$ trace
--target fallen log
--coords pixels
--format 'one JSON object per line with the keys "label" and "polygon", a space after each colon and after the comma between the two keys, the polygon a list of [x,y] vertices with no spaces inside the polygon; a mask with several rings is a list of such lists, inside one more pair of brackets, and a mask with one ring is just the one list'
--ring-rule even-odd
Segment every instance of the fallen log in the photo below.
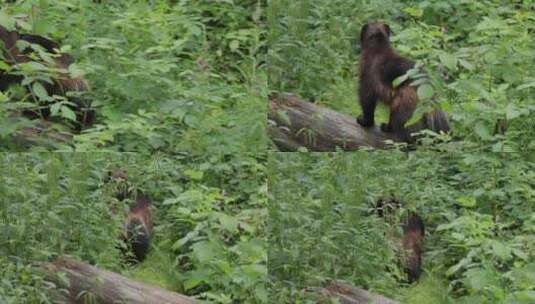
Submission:
{"label": "fallen log", "polygon": [[[268,124],[268,134],[280,151],[295,151],[300,147],[304,147],[311,151],[335,151],[337,148],[348,151],[366,147],[385,149],[391,146],[387,141],[404,142],[401,138],[395,134],[382,132],[378,126],[370,128],[363,128],[356,121],[355,117],[346,115],[301,99],[291,94],[276,93],[269,97]],[[431,130],[437,133],[450,131],[446,114],[438,110],[432,112],[424,114],[421,120],[407,127],[410,133],[416,133],[425,129]]]}
{"label": "fallen log", "polygon": [[[58,124],[41,119],[31,122],[32,126],[24,126],[5,138],[7,144],[17,151],[25,151],[32,147],[42,147],[46,149],[55,149],[62,145],[72,143],[73,136],[68,129]],[[17,124],[15,120],[13,124]]]}
{"label": "fallen log", "polygon": [[384,297],[384,296],[371,293],[363,289],[355,287],[345,283],[334,281],[327,286],[328,287],[316,289],[315,292],[319,293],[319,303],[330,303],[328,299],[337,299],[340,304],[401,304],[394,300]]}
{"label": "fallen log", "polygon": [[77,261],[67,257],[60,257],[53,262],[41,264],[40,269],[45,273],[45,281],[54,285],[51,293],[55,300],[55,303],[89,303],[114,304],[118,303],[141,304],[188,304],[197,303],[192,299],[180,294],[139,282],[109,271],[103,270],[85,263]]}

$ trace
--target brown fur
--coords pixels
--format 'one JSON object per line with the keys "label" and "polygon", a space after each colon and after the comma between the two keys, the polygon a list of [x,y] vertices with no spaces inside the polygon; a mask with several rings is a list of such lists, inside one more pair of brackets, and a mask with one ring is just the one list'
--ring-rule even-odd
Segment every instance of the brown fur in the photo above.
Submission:
{"label": "brown fur", "polygon": [[140,194],[136,199],[136,204],[131,207],[127,219],[127,223],[132,221],[134,218],[138,218],[142,222],[143,222],[148,232],[152,230],[152,213],[150,207],[150,200],[147,195]]}
{"label": "brown fur", "polygon": [[[134,204],[130,206],[128,214],[126,216],[124,233],[121,236],[133,254],[134,259],[128,259],[129,262],[138,262],[144,260],[149,250],[153,232],[153,215],[151,209],[151,201],[149,197],[133,187],[128,181],[127,172],[121,168],[114,171],[108,171],[105,178],[105,183],[113,182],[116,186],[116,191],[115,196],[119,202],[128,199],[134,201]],[[116,212],[117,209],[112,206],[112,212]]]}
{"label": "brown fur", "polygon": [[[89,87],[86,81],[81,77],[73,77],[67,71],[69,67],[74,61],[70,54],[63,53],[59,53],[59,45],[55,42],[41,36],[28,34],[22,34],[15,31],[9,31],[0,25],[0,40],[4,45],[2,48],[2,54],[4,62],[11,66],[36,60],[39,56],[32,55],[33,50],[29,47],[24,50],[20,50],[16,45],[18,39],[32,44],[42,46],[51,56],[53,61],[38,60],[38,62],[54,70],[53,82],[49,83],[45,81],[41,81],[49,96],[56,95],[66,96],[68,92],[81,92],[88,91]],[[94,121],[95,115],[95,111],[89,108],[88,102],[75,97],[70,97],[69,100],[75,104],[71,109],[76,112],[78,125],[74,127],[79,130],[84,126],[90,125]],[[6,71],[0,71],[0,90],[4,91],[13,84],[22,82],[23,76],[12,74]],[[47,102],[40,101],[40,110],[26,110],[23,114],[31,119],[41,117],[48,119],[50,115],[50,110]]]}
{"label": "brown fur", "polygon": [[152,236],[152,229],[153,225],[152,220],[152,213],[150,207],[150,200],[147,195],[138,194],[136,198],[136,203],[131,208],[128,214],[125,227],[126,227],[125,238],[133,253],[136,261],[140,261],[144,260],[150,248],[150,243]]}
{"label": "brown fur", "polygon": [[405,270],[407,274],[409,284],[417,281],[421,274],[422,260],[423,244],[425,232],[423,221],[418,214],[411,212],[408,217],[407,221],[402,225],[404,233],[402,239],[402,250],[403,248]]}
{"label": "brown fur", "polygon": [[[399,238],[395,238],[394,242],[399,245],[401,260],[404,269],[407,274],[407,279],[409,283],[416,282],[421,274],[422,263],[423,245],[425,233],[425,229],[423,221],[417,213],[413,212],[409,212],[408,216],[402,220],[401,226],[403,230],[403,234],[399,240]],[[380,198],[375,205],[375,210],[380,218],[384,218],[389,224],[394,225],[395,214],[402,205],[400,201],[395,198]]]}
{"label": "brown fur", "polygon": [[390,36],[391,32],[389,26],[381,22],[376,22],[367,24],[361,29],[361,40],[362,52],[359,61],[359,101],[362,108],[363,114],[357,119],[358,123],[364,127],[370,127],[374,125],[374,114],[377,102],[380,100],[390,108],[390,116],[388,124],[382,124],[381,129],[385,132],[393,132],[397,133],[407,140],[410,140],[410,136],[404,126],[416,109],[416,105],[418,100],[415,88],[405,83],[401,84],[397,88],[393,88],[392,81],[398,77],[404,74],[413,67],[414,63],[398,55],[390,46]]}

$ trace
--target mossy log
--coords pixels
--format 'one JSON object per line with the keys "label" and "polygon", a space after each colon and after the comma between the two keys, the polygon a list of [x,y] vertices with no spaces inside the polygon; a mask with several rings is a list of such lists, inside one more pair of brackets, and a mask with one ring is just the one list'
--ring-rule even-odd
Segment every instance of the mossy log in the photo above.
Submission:
{"label": "mossy log", "polygon": [[[59,124],[55,124],[52,122],[40,119],[32,122],[30,126],[25,126],[14,132],[5,139],[14,151],[25,151],[32,147],[42,147],[46,149],[54,149],[59,146],[72,143],[73,139],[73,135],[68,128]],[[17,123],[15,119],[13,123]]]}
{"label": "mossy log", "polygon": [[51,288],[51,294],[54,298],[56,303],[88,303],[115,304],[119,303],[138,304],[156,303],[161,304],[188,304],[197,303],[193,299],[183,295],[133,280],[125,277],[113,272],[101,269],[83,262],[77,261],[67,257],[61,257],[50,263],[40,264],[40,269],[44,272],[46,281],[53,284]]}
{"label": "mossy log", "polygon": [[[349,116],[304,100],[291,94],[275,93],[270,96],[268,114],[268,132],[271,139],[280,151],[295,151],[300,147],[304,147],[311,151],[334,151],[338,149],[349,151],[365,147],[380,149],[385,149],[392,146],[387,141],[403,142],[402,138],[395,134],[382,132],[378,126],[363,128],[357,123],[355,117]],[[426,114],[417,122],[407,127],[410,133],[416,133],[427,128],[437,133],[450,131],[446,113],[437,110]]]}
{"label": "mossy log", "polygon": [[313,290],[318,294],[319,300],[317,304],[330,303],[330,299],[337,299],[340,304],[400,304],[400,302],[384,297],[384,296],[372,293],[360,288],[355,287],[345,283],[334,281],[323,288]]}

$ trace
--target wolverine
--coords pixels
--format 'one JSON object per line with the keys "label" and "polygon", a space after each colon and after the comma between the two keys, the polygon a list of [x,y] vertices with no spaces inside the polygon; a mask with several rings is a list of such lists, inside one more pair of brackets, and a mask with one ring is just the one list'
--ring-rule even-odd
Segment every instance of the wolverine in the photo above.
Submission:
{"label": "wolverine", "polygon": [[378,216],[386,220],[390,225],[395,226],[398,224],[401,226],[403,233],[399,239],[397,238],[394,240],[397,245],[400,256],[400,261],[403,269],[407,275],[407,279],[408,283],[413,283],[418,280],[422,272],[425,230],[424,222],[418,213],[409,210],[406,215],[402,217],[399,223],[396,219],[396,215],[403,206],[403,203],[395,197],[383,197],[376,202],[374,209]]}
{"label": "wolverine", "polygon": [[404,257],[405,261],[404,265],[404,269],[407,274],[407,278],[409,283],[417,281],[421,274],[422,262],[423,244],[425,232],[424,222],[418,214],[414,212],[410,212],[406,221],[402,224],[403,234],[401,245],[405,255]]}
{"label": "wolverine", "polygon": [[151,202],[149,197],[141,193],[139,193],[136,198],[135,204],[131,207],[127,216],[125,240],[130,247],[134,256],[135,261],[139,262],[144,260],[149,250],[152,236],[152,213],[150,208]]}
{"label": "wolverine", "polygon": [[[122,241],[126,244],[126,251],[124,253],[126,257],[126,261],[132,264],[143,261],[146,257],[150,249],[151,241],[153,234],[153,214],[151,208],[152,202],[149,196],[137,188],[129,182],[126,170],[120,168],[113,171],[108,171],[104,179],[105,183],[111,183],[114,190],[114,197],[119,202],[124,202],[130,204],[126,217],[124,225],[124,230],[121,236]],[[112,213],[117,213],[119,208],[112,205],[111,208]]]}
{"label": "wolverine", "polygon": [[390,46],[391,31],[389,26],[382,22],[372,22],[363,26],[360,35],[360,40],[362,51],[359,60],[359,100],[362,110],[362,115],[356,119],[362,127],[370,127],[375,124],[374,117],[375,108],[379,100],[389,107],[390,111],[389,123],[381,125],[381,131],[397,134],[406,140],[410,140],[410,135],[404,125],[411,117],[415,110],[418,101],[416,88],[405,82],[394,88],[392,82],[398,77],[403,75],[414,66],[414,62],[399,55]]}

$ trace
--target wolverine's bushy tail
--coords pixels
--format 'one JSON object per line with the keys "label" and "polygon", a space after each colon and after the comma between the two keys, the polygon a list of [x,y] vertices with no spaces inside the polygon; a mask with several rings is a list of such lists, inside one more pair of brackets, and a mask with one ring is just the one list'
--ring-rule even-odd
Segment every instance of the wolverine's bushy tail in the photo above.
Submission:
{"label": "wolverine's bushy tail", "polygon": [[406,222],[403,226],[404,235],[403,236],[403,246],[406,256],[405,270],[408,276],[408,282],[411,283],[415,282],[420,277],[422,270],[422,262],[423,244],[425,232],[424,222],[418,214],[414,213],[410,213]]}
{"label": "wolverine's bushy tail", "polygon": [[129,220],[126,227],[127,233],[127,239],[136,260],[139,261],[143,261],[148,253],[150,246],[151,235],[146,224],[139,217],[134,217]]}
{"label": "wolverine's bushy tail", "polygon": [[132,250],[134,256],[137,261],[143,261],[149,251],[152,234],[152,214],[150,208],[151,201],[146,195],[139,193],[136,198],[136,202],[134,206],[132,206],[128,215],[126,227],[126,234],[127,242]]}

